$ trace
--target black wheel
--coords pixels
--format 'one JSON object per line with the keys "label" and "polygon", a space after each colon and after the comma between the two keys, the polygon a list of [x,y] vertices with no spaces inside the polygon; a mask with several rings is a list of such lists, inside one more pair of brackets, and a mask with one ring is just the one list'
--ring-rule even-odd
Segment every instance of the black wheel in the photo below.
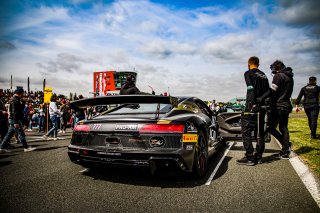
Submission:
{"label": "black wheel", "polygon": [[193,171],[194,175],[198,178],[200,178],[204,177],[207,171],[208,163],[208,149],[206,141],[203,133],[201,131],[199,134],[198,141],[197,146],[196,144],[194,159],[193,167]]}

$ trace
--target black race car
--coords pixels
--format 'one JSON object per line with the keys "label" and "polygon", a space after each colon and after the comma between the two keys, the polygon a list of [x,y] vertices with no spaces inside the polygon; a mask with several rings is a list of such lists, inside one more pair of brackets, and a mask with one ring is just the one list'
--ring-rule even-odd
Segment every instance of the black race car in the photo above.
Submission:
{"label": "black race car", "polygon": [[[229,140],[236,141],[242,141],[241,124],[241,118],[242,112],[240,111],[236,111],[232,112],[231,111],[227,112],[224,112],[218,113],[217,118],[218,129],[219,131],[219,136],[225,141],[231,141]],[[266,116],[264,126],[264,130],[266,133],[263,140],[266,142],[270,142],[271,140],[271,134],[266,131],[267,129],[267,118]],[[256,139],[257,132],[252,132],[252,140],[255,141]]]}
{"label": "black race car", "polygon": [[106,96],[79,100],[71,103],[71,107],[75,110],[81,108],[90,106],[103,105],[113,106],[113,108],[87,120],[83,120],[78,123],[73,131],[71,142],[68,148],[68,154],[71,161],[85,167],[89,167],[99,164],[106,164],[150,167],[151,172],[161,169],[165,169],[171,171],[179,171],[192,172],[198,177],[202,177],[206,174],[208,159],[211,156],[219,149],[223,142],[218,135],[215,115],[213,113],[203,101],[195,97],[173,97],[150,95],[124,95],[120,96]]}

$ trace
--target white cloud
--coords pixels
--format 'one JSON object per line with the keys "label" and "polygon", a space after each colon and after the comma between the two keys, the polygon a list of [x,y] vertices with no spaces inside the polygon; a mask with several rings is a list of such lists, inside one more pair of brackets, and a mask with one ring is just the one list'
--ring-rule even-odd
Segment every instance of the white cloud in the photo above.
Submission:
{"label": "white cloud", "polygon": [[62,21],[68,18],[68,10],[65,8],[54,8],[44,7],[45,6],[38,8],[34,8],[27,10],[24,14],[20,14],[15,18],[14,22],[4,28],[7,32],[8,33],[14,33],[15,31],[24,30],[28,28],[36,27],[38,28],[50,21]]}
{"label": "white cloud", "polygon": [[191,44],[183,43],[179,43],[175,41],[173,42],[162,40],[155,40],[157,41],[152,41],[146,44],[141,47],[141,50],[146,53],[159,58],[162,59],[173,56],[173,55],[178,54],[192,54],[195,52],[195,48],[190,45]]}
{"label": "white cloud", "polygon": [[[14,18],[12,25],[6,27],[4,34],[10,36],[5,39],[0,38],[3,44],[12,44],[15,48],[1,48],[0,55],[0,64],[1,76],[19,76],[23,79],[29,76],[36,80],[33,86],[41,89],[41,79],[45,77],[50,85],[59,93],[77,92],[87,95],[92,91],[92,73],[96,71],[116,69],[117,70],[131,70],[135,68],[138,73],[138,87],[144,91],[150,91],[149,85],[153,87],[158,94],[168,90],[174,95],[194,95],[207,100],[214,98],[218,100],[226,101],[236,96],[245,96],[243,73],[247,67],[247,59],[254,54],[260,57],[261,69],[271,78],[269,71],[269,66],[275,59],[282,59],[287,66],[293,67],[296,83],[294,97],[310,75],[319,75],[319,39],[309,35],[305,27],[301,28],[285,24],[290,21],[282,17],[283,22],[279,22],[271,16],[280,15],[283,11],[287,18],[293,8],[280,8],[270,15],[262,5],[254,4],[243,8],[223,9],[214,6],[196,9],[174,9],[146,1],[116,1],[107,5],[97,3],[91,9],[83,10],[79,13],[67,7],[47,7],[31,8]],[[87,2],[79,0],[71,0],[72,4],[81,4]],[[8,84],[1,82],[1,87],[8,88]]]}
{"label": "white cloud", "polygon": [[250,55],[252,51],[255,47],[253,42],[251,41],[255,40],[254,35],[246,34],[230,34],[213,40],[205,44],[203,50],[204,57],[206,57],[215,61],[219,61],[223,63],[229,63],[240,62],[246,59]]}

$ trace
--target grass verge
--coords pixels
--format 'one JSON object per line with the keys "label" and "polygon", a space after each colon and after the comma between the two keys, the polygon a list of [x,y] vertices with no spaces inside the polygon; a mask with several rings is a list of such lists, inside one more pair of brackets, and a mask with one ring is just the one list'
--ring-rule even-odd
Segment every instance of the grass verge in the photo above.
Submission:
{"label": "grass verge", "polygon": [[[320,139],[310,139],[310,130],[308,124],[308,119],[303,117],[299,118],[289,118],[289,123],[290,141],[291,141],[293,145],[293,149],[309,166],[315,173],[319,178],[320,176]],[[319,137],[320,128],[319,127],[320,123],[320,119],[318,119],[318,126],[317,131]]]}

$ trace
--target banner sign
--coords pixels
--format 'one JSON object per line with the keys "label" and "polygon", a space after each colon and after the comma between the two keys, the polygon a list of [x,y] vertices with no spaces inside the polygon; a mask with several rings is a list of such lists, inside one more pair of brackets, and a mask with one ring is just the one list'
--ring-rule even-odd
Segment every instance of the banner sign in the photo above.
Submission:
{"label": "banner sign", "polygon": [[44,103],[50,103],[50,99],[52,95],[52,88],[44,88]]}

